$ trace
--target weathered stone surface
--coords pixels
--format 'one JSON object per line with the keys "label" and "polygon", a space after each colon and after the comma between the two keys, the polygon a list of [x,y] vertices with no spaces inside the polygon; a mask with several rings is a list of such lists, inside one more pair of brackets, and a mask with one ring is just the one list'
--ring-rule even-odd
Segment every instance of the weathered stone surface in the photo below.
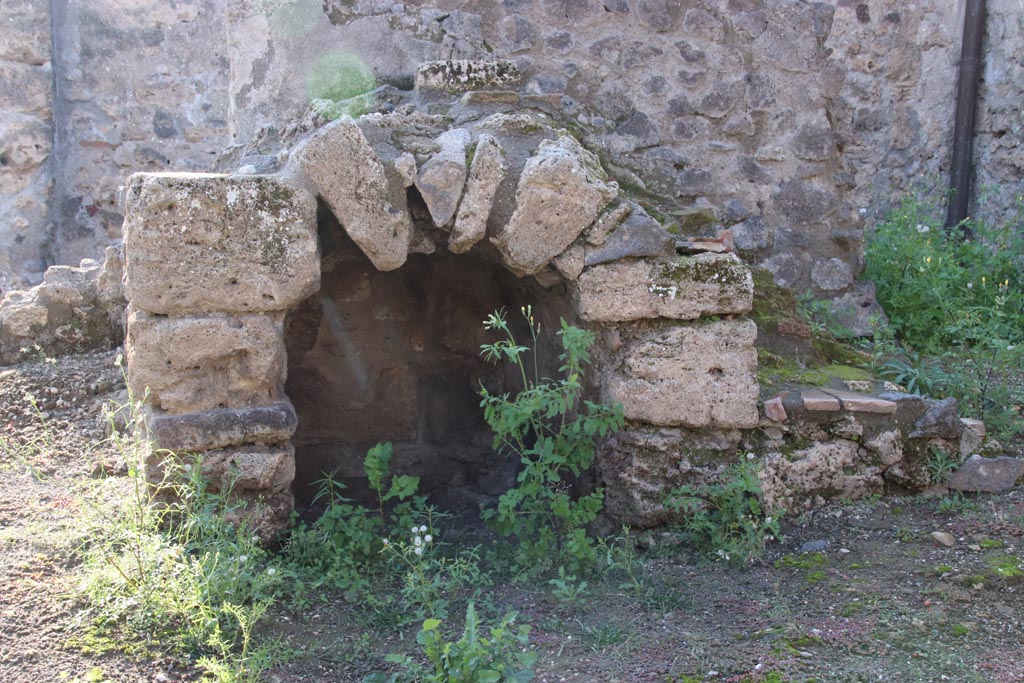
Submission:
{"label": "weathered stone surface", "polygon": [[859,456],[859,447],[856,442],[845,440],[837,440],[829,442],[817,443],[788,455],[776,454],[766,457],[760,476],[765,502],[769,509],[785,509],[789,512],[823,504],[826,500],[843,499],[855,499],[881,490],[882,482],[879,468],[868,465]]}
{"label": "weathered stone surface", "polygon": [[840,410],[841,405],[839,400],[835,397],[820,390],[814,389],[802,389],[800,393],[804,408],[809,411],[820,412],[835,412]]}
{"label": "weathered stone surface", "polygon": [[789,418],[784,405],[784,399],[790,392],[783,392],[767,400],[764,403],[764,410],[767,418],[775,422],[781,423],[786,421]]}
{"label": "weathered stone surface", "polygon": [[603,212],[590,228],[586,231],[584,236],[587,244],[598,246],[602,245],[607,237],[632,211],[636,205],[631,202],[621,202]]}
{"label": "weathered stone surface", "polygon": [[947,532],[935,531],[930,534],[930,537],[937,543],[945,547],[953,547],[955,544],[955,539],[953,535]]}
{"label": "weathered stone surface", "polygon": [[202,459],[202,472],[214,490],[259,491],[268,494],[276,493],[287,489],[294,479],[295,471],[294,448],[289,445],[282,447],[274,447],[242,446],[207,452]]}
{"label": "weathered stone surface", "polygon": [[125,236],[126,272],[125,293],[132,306],[152,313],[178,315],[213,312],[253,312],[283,310],[293,306],[318,288],[320,269],[317,243],[315,198],[303,190],[288,187],[275,178],[263,176],[230,176],[207,174],[136,174],[129,179],[126,203]]}
{"label": "weathered stone surface", "polygon": [[893,465],[901,460],[903,456],[902,443],[902,438],[898,430],[890,430],[881,433],[864,443],[864,447],[878,456],[882,465],[887,467]]}
{"label": "weathered stone surface", "polygon": [[412,153],[406,152],[397,157],[392,164],[396,174],[402,179],[402,187],[411,187],[415,182],[418,174],[417,167],[417,163],[415,157]]}
{"label": "weathered stone surface", "polygon": [[962,424],[958,415],[958,404],[954,397],[940,400],[928,399],[926,412],[915,421],[913,431],[909,434],[909,438],[928,438],[959,439],[963,428]]}
{"label": "weathered stone surface", "polygon": [[61,355],[66,353],[111,348],[122,340],[121,314],[124,306],[119,283],[112,282],[119,265],[111,253],[103,266],[85,259],[79,267],[51,266],[44,275],[43,282],[29,290],[9,292],[0,302],[0,363],[12,363],[23,359],[22,348],[50,355]]}
{"label": "weathered stone surface", "polygon": [[970,456],[950,478],[946,485],[951,489],[961,491],[995,493],[1007,491],[1013,488],[1018,480],[1024,473],[1024,460],[1005,456],[1001,457],[989,458],[975,454]]}
{"label": "weathered stone surface", "polygon": [[397,269],[406,262],[411,234],[411,220],[407,212],[394,207],[390,199],[392,195],[383,165],[358,126],[350,119],[342,118],[321,128],[295,152],[302,169],[353,240],[380,271]]}
{"label": "weathered stone surface", "polygon": [[853,283],[854,277],[852,269],[848,263],[837,258],[817,260],[812,266],[811,279],[816,286],[825,291],[838,291],[846,288]]}
{"label": "weathered stone surface", "polygon": [[897,410],[896,402],[885,399],[838,389],[827,388],[823,391],[837,398],[841,401],[843,409],[852,412],[860,412],[882,414],[895,414]]}
{"label": "weathered stone surface", "polygon": [[424,63],[419,66],[416,73],[415,85],[418,91],[427,91],[438,90],[448,92],[463,92],[473,90],[492,90],[518,82],[521,76],[518,66],[513,60],[448,60]]}
{"label": "weathered stone surface", "polygon": [[605,489],[605,513],[618,523],[647,527],[663,523],[671,519],[674,513],[664,506],[665,492],[672,487],[704,478],[720,468],[720,464],[735,456],[740,438],[740,431],[691,430],[632,426],[613,435],[599,447],[598,466]]}
{"label": "weathered stone surface", "polygon": [[[210,451],[202,454],[199,460],[202,473],[210,491],[253,492],[271,494],[283,491],[291,485],[295,475],[294,447],[288,445],[270,447],[256,446],[241,446]],[[165,451],[151,450],[145,458],[145,470],[147,481],[153,485],[170,484],[166,467],[168,455]]]}
{"label": "weathered stone surface", "polygon": [[127,341],[128,380],[136,395],[142,397],[148,388],[147,402],[171,413],[197,412],[217,408],[238,408],[267,403],[280,393],[285,379],[286,357],[281,317],[277,315],[253,315],[171,318],[136,312],[129,315]]}
{"label": "weathered stone surface", "polygon": [[466,191],[459,208],[448,244],[448,249],[455,253],[465,253],[484,237],[488,220],[497,190],[507,173],[506,155],[499,141],[492,135],[483,132],[478,138],[466,186]]}
{"label": "weathered stone surface", "polygon": [[581,318],[592,322],[618,322],[660,317],[689,320],[705,315],[739,314],[750,310],[753,296],[753,280],[750,272],[734,254],[700,254],[692,256],[683,256],[664,263],[651,264],[644,261],[623,261],[599,265],[585,270],[579,279],[577,307]]}
{"label": "weathered stone surface", "polygon": [[587,250],[585,265],[590,266],[627,258],[662,257],[673,253],[675,242],[674,237],[640,207],[636,206],[625,220],[606,238],[601,246]]}
{"label": "weathered stone surface", "polygon": [[419,171],[416,184],[436,226],[445,228],[453,220],[461,198],[467,175],[466,155],[471,136],[467,129],[457,128],[445,132],[436,139],[436,143],[440,146],[440,150],[424,163]]}
{"label": "weathered stone surface", "polygon": [[622,403],[626,419],[656,425],[671,426],[727,428],[753,428],[758,422],[758,385],[755,377],[756,355],[753,345],[757,327],[752,321],[717,321],[699,325],[670,327],[646,332],[625,346],[622,367],[607,378],[604,390],[605,401]]}
{"label": "weathered stone surface", "polygon": [[760,216],[751,216],[745,220],[732,226],[735,247],[741,251],[755,251],[767,248],[770,244],[772,232],[767,222]]}
{"label": "weathered stone surface", "polygon": [[574,138],[564,135],[555,140],[544,140],[534,155],[526,164],[520,177],[516,193],[516,207],[508,223],[492,240],[510,269],[518,274],[533,274],[540,270],[555,256],[565,250],[596,217],[602,208],[617,195],[617,184],[609,181],[596,156],[583,148]]}
{"label": "weathered stone surface", "polygon": [[552,260],[552,264],[557,271],[565,278],[569,280],[576,280],[583,271],[585,263],[585,247],[579,243],[575,243]]}
{"label": "weathered stone surface", "polygon": [[217,409],[197,413],[169,414],[153,409],[147,409],[145,416],[145,423],[151,437],[158,447],[177,452],[197,452],[232,446],[260,443],[284,443],[293,435],[297,425],[297,418],[291,402],[284,400],[263,406],[233,409]]}

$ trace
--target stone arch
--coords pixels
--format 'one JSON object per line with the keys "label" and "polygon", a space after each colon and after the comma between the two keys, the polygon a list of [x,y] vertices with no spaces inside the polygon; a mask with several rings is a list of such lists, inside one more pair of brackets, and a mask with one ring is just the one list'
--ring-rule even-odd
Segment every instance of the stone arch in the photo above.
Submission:
{"label": "stone arch", "polygon": [[[138,174],[128,181],[125,229],[126,295],[131,307],[127,340],[129,381],[138,393],[149,388],[147,422],[157,445],[171,450],[204,451],[212,487],[236,478],[234,495],[244,501],[262,501],[256,521],[268,530],[283,526],[293,505],[295,410],[286,393],[285,316],[321,289],[322,276],[318,236],[318,197],[377,272],[396,271],[414,255],[443,250],[500,264],[514,278],[532,278],[542,287],[560,286],[567,294],[575,317],[601,335],[595,370],[600,398],[623,403],[628,429],[605,448],[600,467],[611,513],[624,522],[651,523],[659,519],[658,485],[685,469],[686,453],[697,440],[721,451],[735,448],[739,431],[758,422],[753,323],[736,317],[750,309],[753,285],[750,273],[732,253],[679,253],[675,238],[609,180],[596,156],[550,119],[529,111],[484,110],[449,118],[416,113],[373,114],[325,125],[293,150],[288,167],[278,176],[179,174]],[[150,476],[160,477],[155,461]]]}

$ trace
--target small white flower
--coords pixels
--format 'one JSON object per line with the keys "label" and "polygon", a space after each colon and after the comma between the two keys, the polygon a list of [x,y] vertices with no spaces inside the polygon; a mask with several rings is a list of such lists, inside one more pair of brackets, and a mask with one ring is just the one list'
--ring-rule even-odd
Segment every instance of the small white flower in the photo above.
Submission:
{"label": "small white flower", "polygon": [[929,226],[922,224],[918,224],[916,227],[916,231],[921,234],[924,234],[929,232],[930,230]]}
{"label": "small white flower", "polygon": [[421,525],[418,531],[422,533],[428,531],[428,527],[425,525]]}
{"label": "small white flower", "polygon": [[387,538],[383,538],[382,541],[383,545],[387,546],[388,544],[389,546],[389,539]]}
{"label": "small white flower", "polygon": [[418,533],[418,527],[415,526],[410,529],[411,533],[415,535],[416,534]]}
{"label": "small white flower", "polygon": [[865,208],[860,208],[859,210],[859,214],[862,215],[862,216],[867,214],[867,209]]}
{"label": "small white flower", "polygon": [[425,543],[429,543],[432,542],[432,536],[429,534],[427,534],[423,539]]}
{"label": "small white flower", "polygon": [[421,547],[416,547],[414,550],[415,555],[420,556],[423,552],[423,548]]}
{"label": "small white flower", "polygon": [[422,541],[421,537],[417,536],[415,537],[414,538],[414,545],[418,547],[422,545]]}
{"label": "small white flower", "polygon": [[266,571],[269,576],[271,576],[275,575],[277,570],[273,567],[268,567]]}
{"label": "small white flower", "polygon": [[238,557],[238,561],[241,563],[245,563],[248,559],[247,555],[242,555]]}
{"label": "small white flower", "polygon": [[969,289],[973,289],[973,283],[970,282],[965,286]]}

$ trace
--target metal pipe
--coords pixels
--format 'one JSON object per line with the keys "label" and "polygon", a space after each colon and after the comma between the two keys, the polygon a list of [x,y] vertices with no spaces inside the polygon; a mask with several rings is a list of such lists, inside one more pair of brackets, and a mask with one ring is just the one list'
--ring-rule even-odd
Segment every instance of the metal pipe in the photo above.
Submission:
{"label": "metal pipe", "polygon": [[[955,123],[949,185],[950,194],[947,211],[946,225],[947,233],[967,218],[970,199],[971,169],[978,83],[981,68],[982,50],[986,19],[986,0],[966,0],[962,45],[957,84]],[[962,228],[962,237],[966,239],[973,237],[973,232],[965,223]]]}

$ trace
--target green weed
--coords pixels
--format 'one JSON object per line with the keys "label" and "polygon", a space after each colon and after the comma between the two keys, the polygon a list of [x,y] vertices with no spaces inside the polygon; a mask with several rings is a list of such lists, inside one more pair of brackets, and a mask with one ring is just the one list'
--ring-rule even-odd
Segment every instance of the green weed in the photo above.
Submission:
{"label": "green weed", "polygon": [[[482,355],[490,362],[506,361],[519,371],[523,389],[514,396],[493,394],[483,386],[480,392],[485,419],[495,435],[494,447],[522,464],[515,486],[500,496],[497,507],[483,510],[483,515],[501,534],[518,538],[517,565],[522,573],[535,573],[560,563],[575,571],[593,563],[596,545],[585,529],[603,507],[603,488],[578,496],[572,495],[570,483],[595,463],[597,441],[623,426],[621,406],[608,407],[583,399],[583,369],[589,362],[589,349],[594,340],[593,333],[562,322],[558,335],[562,345],[560,379],[541,379],[537,355],[537,345],[540,329],[529,306],[521,311],[529,327],[533,348],[518,343],[502,310],[492,313],[484,323],[485,328],[500,333],[501,340],[482,346]],[[532,356],[532,367],[528,372],[525,354]]]}
{"label": "green weed", "polygon": [[[890,317],[889,330],[882,324],[876,328],[880,354],[890,359],[876,363],[881,373],[917,393],[956,396],[963,410],[982,418],[996,438],[1012,438],[1024,429],[1019,418],[1024,392],[1016,376],[1024,362],[1024,269],[1021,264],[1024,237],[1013,221],[999,229],[973,221],[966,225],[973,239],[962,239],[960,231],[948,236],[940,226],[939,201],[930,204],[909,198],[868,234],[865,250],[866,265],[865,276],[876,283],[878,299]],[[902,353],[890,341],[897,336],[908,349]]]}
{"label": "green weed", "polygon": [[725,561],[735,566],[740,566],[761,555],[767,540],[779,538],[780,533],[779,520],[784,512],[769,513],[763,507],[761,486],[757,474],[757,465],[746,459],[742,459],[725,472],[722,483],[710,485],[678,487],[669,491],[665,499],[666,506],[682,514],[681,524],[690,541],[705,555]]}
{"label": "green weed", "polygon": [[508,612],[497,626],[488,629],[482,628],[473,601],[467,605],[464,633],[458,641],[445,641],[440,631],[441,619],[426,619],[416,638],[427,664],[423,664],[406,655],[388,655],[386,660],[400,666],[403,670],[389,675],[378,672],[364,678],[364,683],[498,683],[502,681],[525,683],[534,678],[533,667],[537,658],[536,652],[524,649],[528,645],[530,627],[525,625],[515,626],[517,612]]}

